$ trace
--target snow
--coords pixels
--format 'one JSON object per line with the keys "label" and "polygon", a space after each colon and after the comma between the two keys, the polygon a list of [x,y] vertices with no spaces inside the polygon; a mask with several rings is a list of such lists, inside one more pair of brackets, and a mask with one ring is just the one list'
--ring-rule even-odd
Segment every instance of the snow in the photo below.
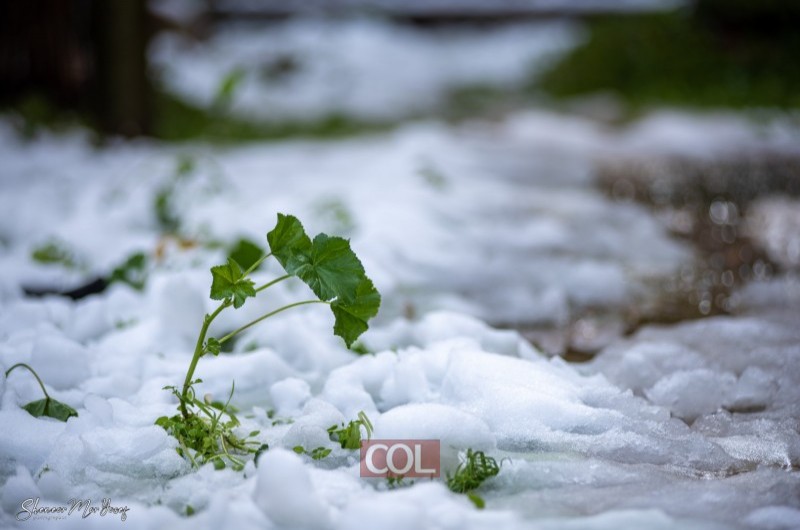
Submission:
{"label": "snow", "polygon": [[[169,146],[146,142],[118,143],[98,151],[80,136],[44,136],[24,144],[3,125],[0,235],[0,365],[34,364],[53,397],[76,408],[80,416],[65,423],[32,417],[19,406],[42,396],[34,379],[21,370],[0,383],[0,480],[3,484],[1,526],[10,527],[20,502],[32,496],[51,506],[72,498],[110,499],[130,507],[125,525],[137,528],[353,528],[791,528],[797,526],[800,492],[798,283],[792,272],[739,289],[736,314],[666,325],[644,325],[626,337],[618,325],[593,361],[576,365],[546,354],[508,326],[551,325],[557,332],[579,321],[589,335],[592,322],[623,322],[631,308],[660,299],[659,283],[694,262],[691,247],[672,238],[645,207],[611,201],[591,184],[596,161],[641,151],[698,155],[696,142],[704,141],[708,153],[721,153],[727,141],[788,149],[786,130],[770,135],[741,115],[724,118],[729,135],[717,143],[718,117],[653,115],[617,129],[541,110],[515,115],[504,121],[451,127],[422,121],[382,135],[332,143],[292,142],[229,147]],[[231,352],[202,358],[198,366],[198,395],[227,400],[233,380],[242,434],[252,432],[271,448],[243,471],[194,469],[175,452],[175,442],[153,421],[176,412],[176,401],[162,387],[182,382],[203,314],[211,310],[208,267],[224,259],[224,245],[246,236],[261,244],[278,211],[297,214],[310,232],[344,230],[384,298],[381,313],[360,343],[370,354],[354,355],[331,333],[332,319],[326,307],[302,306],[243,333]],[[480,449],[502,461],[501,472],[480,490],[488,505],[483,512],[436,480],[390,490],[384,482],[359,479],[357,455],[331,441],[326,429],[355,419],[363,410],[374,424],[376,437],[440,438],[446,467],[454,468],[459,450]],[[136,250],[154,257],[160,245],[164,256],[150,262],[143,292],[119,284],[84,300],[24,297],[21,286],[72,287],[91,275],[104,274]],[[200,243],[190,248],[161,240],[151,204],[157,189],[174,181],[175,158],[188,154],[196,157],[197,171],[176,183],[176,210],[186,235]],[[214,322],[215,335],[309,293],[301,283],[288,281]],[[86,264],[80,271],[33,263],[31,248],[56,236]],[[67,527],[107,527],[117,519],[93,517],[61,521]],[[319,462],[291,451],[296,446],[330,448],[332,454]],[[259,281],[279,275],[277,266],[256,273]],[[698,132],[691,145],[679,141],[688,127]],[[45,527],[50,521],[40,520],[24,526]]]}
{"label": "snow", "polygon": [[309,471],[297,455],[287,450],[277,449],[266,453],[259,462],[253,499],[256,504],[272,522],[280,526],[294,528],[330,528],[330,517],[313,486]]}
{"label": "snow", "polygon": [[771,260],[788,269],[797,269],[800,265],[800,203],[796,200],[783,197],[766,197],[756,201],[748,210],[745,225],[745,230],[768,254]]}
{"label": "snow", "polygon": [[[230,73],[239,70],[245,75],[233,96],[231,111],[240,116],[255,116],[279,121],[286,118],[311,119],[328,114],[342,114],[370,120],[390,120],[432,111],[445,100],[448,91],[465,86],[505,86],[523,84],[532,72],[537,71],[575,44],[581,34],[576,26],[564,22],[528,23],[478,31],[450,28],[434,32],[413,29],[377,19],[313,19],[301,18],[269,26],[235,23],[216,33],[206,42],[194,43],[173,35],[163,35],[151,46],[151,59],[168,89],[201,106],[212,106],[221,83]],[[290,64],[283,73],[269,74],[279,64]]]}

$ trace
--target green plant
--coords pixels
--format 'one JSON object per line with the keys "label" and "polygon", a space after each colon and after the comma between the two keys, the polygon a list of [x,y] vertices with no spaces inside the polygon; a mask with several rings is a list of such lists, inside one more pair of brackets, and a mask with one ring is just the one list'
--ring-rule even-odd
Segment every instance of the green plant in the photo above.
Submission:
{"label": "green plant", "polygon": [[232,70],[222,78],[217,88],[212,104],[212,108],[220,111],[230,107],[237,92],[245,80],[247,73],[243,68],[237,67]]}
{"label": "green plant", "polygon": [[310,456],[314,460],[320,460],[325,458],[331,453],[331,449],[323,447],[318,447],[310,451],[306,450],[303,446],[298,445],[298,446],[293,447],[293,451],[298,454],[304,454]]}
{"label": "green plant", "polygon": [[[197,466],[210,461],[219,467],[230,461],[236,469],[243,465],[237,454],[257,453],[261,448],[258,443],[237,437],[232,431],[240,424],[227,404],[218,407],[196,398],[193,386],[201,381],[193,378],[199,359],[206,355],[218,355],[225,343],[242,332],[270,317],[291,308],[309,304],[319,303],[328,305],[334,316],[333,333],[342,338],[349,348],[368,327],[368,321],[378,313],[380,296],[347,241],[342,238],[319,234],[312,240],[306,233],[298,219],[290,215],[278,214],[277,225],[266,235],[270,250],[244,270],[232,257],[225,264],[211,268],[212,280],[210,297],[221,302],[212,313],[205,315],[190,364],[182,387],[166,386],[177,397],[179,414],[160,418],[155,422],[178,439],[180,453]],[[238,310],[251,297],[291,277],[297,277],[309,286],[316,298],[294,302],[269,312],[219,338],[207,336],[210,325],[221,312],[230,307]],[[274,257],[287,273],[258,287],[248,276],[270,257]],[[358,416],[371,433],[370,421],[361,412]]]}
{"label": "green plant", "polygon": [[143,290],[146,282],[147,264],[148,258],[143,252],[138,252],[131,255],[122,263],[113,269],[108,279],[109,283],[119,282],[124,283],[137,290]]}
{"label": "green plant", "polygon": [[54,399],[49,396],[41,379],[32,367],[24,363],[17,363],[9,368],[5,373],[6,379],[14,369],[21,367],[27,369],[36,379],[40,386],[45,398],[40,400],[34,401],[27,404],[21,407],[35,417],[40,417],[44,416],[49,417],[66,422],[69,417],[77,417],[78,413],[71,407]]}
{"label": "green plant", "polygon": [[477,508],[481,509],[485,507],[485,503],[481,497],[474,492],[484,481],[497,475],[500,471],[500,467],[494,458],[487,456],[481,451],[472,451],[472,449],[467,449],[465,459],[459,465],[452,477],[448,474],[446,481],[448,487],[452,492],[467,494],[468,498],[474,503]]}
{"label": "green plant", "polygon": [[340,443],[341,448],[355,450],[360,449],[360,445],[362,437],[361,432],[361,427],[365,429],[367,441],[371,438],[373,430],[372,424],[364,412],[362,411],[358,413],[358,419],[351,421],[346,425],[342,422],[341,426],[334,425],[326,429],[332,440]]}
{"label": "green plant", "polygon": [[33,249],[31,253],[31,258],[35,261],[42,264],[49,265],[59,264],[69,269],[76,269],[82,267],[82,264],[72,251],[62,242],[56,240],[52,240]]}
{"label": "green plant", "polygon": [[230,248],[228,257],[234,260],[238,265],[246,270],[250,268],[254,264],[259,261],[264,254],[264,250],[255,243],[247,239],[241,238],[235,245]]}
{"label": "green plant", "polygon": [[391,474],[386,477],[387,485],[388,489],[395,489],[405,487],[409,487],[414,484],[414,480],[405,483],[403,475],[396,476]]}

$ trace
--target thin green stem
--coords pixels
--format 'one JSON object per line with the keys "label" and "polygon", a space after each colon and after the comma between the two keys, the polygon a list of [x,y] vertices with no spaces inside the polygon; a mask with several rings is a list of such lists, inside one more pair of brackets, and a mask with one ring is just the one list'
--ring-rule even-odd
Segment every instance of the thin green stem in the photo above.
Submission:
{"label": "thin green stem", "polygon": [[29,372],[33,374],[40,386],[44,394],[46,399],[50,399],[50,397],[46,390],[44,385],[42,381],[36,372],[30,366],[25,363],[17,363],[9,368],[5,373],[5,377],[8,378],[9,375],[15,368],[20,367],[26,368]]}
{"label": "thin green stem", "polygon": [[290,304],[265,314],[237,329],[229,333],[220,339],[218,343],[222,344],[234,336],[260,322],[274,315],[291,308],[307,304],[318,303],[329,304],[329,302],[318,300],[308,300]]}
{"label": "thin green stem", "polygon": [[243,274],[243,278],[246,277],[257,268],[268,258],[272,255],[271,251],[270,253],[268,253],[263,256],[249,267]]}
{"label": "thin green stem", "polygon": [[183,418],[188,419],[190,414],[187,409],[186,404],[191,383],[197,364],[204,351],[205,338],[210,325],[220,312],[231,304],[230,300],[224,300],[216,310],[209,315],[205,315],[204,320],[196,345],[192,360],[189,367],[183,386],[180,399],[180,407]]}
{"label": "thin green stem", "polygon": [[283,276],[282,276],[271,281],[255,289],[257,293],[262,291],[268,288],[273,285],[285,280],[291,277],[293,275],[288,274]]}

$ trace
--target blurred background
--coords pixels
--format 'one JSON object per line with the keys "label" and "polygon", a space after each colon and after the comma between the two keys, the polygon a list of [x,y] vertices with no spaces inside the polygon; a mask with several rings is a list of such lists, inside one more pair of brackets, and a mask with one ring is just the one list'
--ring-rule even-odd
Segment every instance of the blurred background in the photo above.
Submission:
{"label": "blurred background", "polygon": [[[549,353],[585,361],[614,339],[650,322],[673,322],[736,311],[742,285],[795,273],[800,265],[798,195],[800,191],[800,31],[800,3],[776,0],[314,0],[131,0],[127,2],[34,0],[0,2],[0,101],[4,126],[20,142],[32,141],[30,156],[10,145],[4,175],[11,210],[26,175],[60,174],[71,168],[90,187],[87,175],[105,153],[118,173],[127,163],[122,150],[102,150],[127,136],[152,147],[152,154],[176,160],[147,177],[132,169],[150,197],[130,204],[132,220],[147,214],[153,235],[178,235],[186,248],[219,246],[219,239],[241,237],[249,228],[222,229],[210,206],[190,196],[175,200],[183,176],[206,172],[266,189],[261,211],[287,207],[319,218],[319,229],[344,231],[375,251],[375,266],[385,268],[385,289],[396,289],[386,314],[412,316],[443,307],[474,314],[495,326],[516,328]],[[59,239],[98,255],[87,272],[60,290],[91,294],[93,274],[108,279],[115,258],[121,264],[136,244],[93,247],[74,230],[38,219],[23,227],[8,220],[4,238],[48,272],[64,261],[50,241]],[[80,130],[95,149],[83,159],[59,163],[56,146],[36,139]],[[417,221],[423,231],[438,227],[427,255],[405,242],[401,226]],[[28,293],[52,290],[52,278],[32,276],[25,285]],[[262,145],[257,161],[246,164],[247,154],[225,149]],[[254,196],[230,198],[235,212],[256,201]],[[323,140],[317,147],[297,147],[282,140]],[[158,257],[163,241],[144,245],[147,254]],[[107,171],[97,182],[97,195],[107,183]],[[405,256],[406,273],[390,251]],[[405,210],[392,218],[384,204]],[[66,194],[52,199],[66,211]],[[282,176],[297,173],[292,188]],[[288,155],[306,148],[310,155]],[[431,201],[419,199],[423,187]]]}
{"label": "blurred background", "polygon": [[135,0],[128,2],[34,0],[23,2],[3,1],[0,5],[0,106],[14,117],[21,132],[79,122],[102,134],[145,135],[168,140],[204,139],[233,140],[302,136],[333,137],[389,127],[412,118],[435,116],[451,120],[493,115],[532,105],[567,106],[604,119],[623,120],[651,106],[797,108],[800,103],[800,33],[800,4],[786,0],[438,0],[434,1],[350,0],[285,1],[271,0]]}

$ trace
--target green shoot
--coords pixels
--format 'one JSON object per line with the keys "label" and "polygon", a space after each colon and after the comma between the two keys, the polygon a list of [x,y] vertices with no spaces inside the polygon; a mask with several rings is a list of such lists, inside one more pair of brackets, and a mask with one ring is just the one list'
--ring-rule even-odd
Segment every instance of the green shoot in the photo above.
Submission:
{"label": "green shoot", "polygon": [[414,484],[414,481],[404,482],[404,476],[400,475],[400,476],[391,475],[391,474],[386,477],[388,489],[395,489],[404,487],[408,487]]}
{"label": "green shoot", "polygon": [[19,367],[27,369],[35,378],[39,384],[41,389],[45,396],[44,399],[31,402],[21,407],[35,417],[50,417],[65,422],[72,416],[77,417],[77,412],[71,407],[54,399],[49,396],[41,379],[35,371],[28,365],[24,363],[17,363],[9,368],[5,373],[5,377],[8,378],[9,374],[15,369]]}
{"label": "green shoot", "polygon": [[325,458],[331,453],[331,449],[323,447],[318,447],[309,452],[302,446],[298,445],[293,448],[293,451],[298,454],[310,456],[314,460],[320,460]]}
{"label": "green shoot", "polygon": [[332,441],[338,442],[343,449],[355,450],[360,449],[362,437],[361,432],[361,427],[363,427],[366,433],[366,439],[370,440],[373,430],[373,426],[365,413],[362,411],[358,413],[358,419],[349,422],[345,427],[344,423],[339,426],[334,425],[326,429]]}
{"label": "green shoot", "polygon": [[473,492],[486,480],[497,475],[500,471],[500,467],[494,458],[486,456],[483,451],[474,451],[467,449],[465,460],[461,462],[452,477],[448,474],[446,482],[449,489],[453,492],[467,494],[468,497],[478,509],[484,508],[485,504],[484,500]]}
{"label": "green shoot", "polygon": [[477,509],[481,510],[485,508],[485,501],[482,497],[472,492],[466,494],[468,499],[474,504]]}
{"label": "green shoot", "polygon": [[351,347],[351,351],[359,355],[367,355],[373,353],[366,345],[361,342],[357,342]]}
{"label": "green shoot", "polygon": [[76,257],[73,251],[67,248],[63,243],[54,240],[34,248],[31,254],[31,258],[36,262],[47,265],[54,265],[59,264],[68,269],[76,269],[83,266]]}
{"label": "green shoot", "polygon": [[236,93],[244,80],[247,72],[244,69],[236,67],[221,79],[213,100],[212,107],[216,109],[222,109],[230,106]]}
{"label": "green shoot", "polygon": [[[342,338],[349,348],[368,327],[368,321],[377,314],[381,298],[346,239],[319,234],[312,240],[295,217],[279,214],[277,224],[266,236],[271,251],[256,259],[239,257],[244,263],[239,263],[231,254],[226,263],[211,268],[212,282],[209,296],[221,303],[212,313],[205,315],[182,388],[168,387],[178,399],[180,415],[159,418],[156,423],[179,440],[179,453],[197,466],[210,462],[223,467],[227,461],[237,470],[243,467],[242,455],[260,451],[260,444],[234,436],[232,429],[239,425],[228,404],[220,408],[196,399],[193,386],[200,381],[193,379],[199,359],[207,354],[218,356],[223,345],[245,330],[285,310],[303,305],[321,303],[329,306],[334,316],[333,332]],[[317,298],[294,302],[269,312],[220,337],[207,337],[210,325],[221,312],[232,306],[236,310],[261,292],[291,277],[297,277],[307,284]],[[264,261],[273,256],[287,273],[258,287],[249,277]],[[362,412],[354,427],[348,426],[349,431],[336,436],[343,445],[360,447],[360,426],[364,426],[369,438],[373,426]],[[310,455],[328,456],[317,448]]]}
{"label": "green shoot", "polygon": [[144,253],[139,252],[131,255],[121,264],[114,269],[109,277],[109,283],[119,282],[125,283],[135,289],[140,291],[144,288],[146,279],[147,257]]}
{"label": "green shoot", "polygon": [[[180,413],[171,417],[164,416],[157,419],[155,423],[177,438],[179,445],[177,449],[178,454],[188,459],[195,468],[210,462],[217,469],[222,469],[229,465],[236,471],[243,470],[245,462],[241,456],[249,454],[256,455],[266,449],[261,443],[249,439],[259,434],[258,430],[251,432],[245,440],[233,434],[233,429],[241,425],[233,409],[229,404],[234,392],[233,385],[226,403],[214,402],[209,399],[197,400],[191,391],[191,401],[192,409],[197,411],[185,419]],[[165,387],[181,399],[176,387]],[[197,379],[194,383],[201,382]]]}

